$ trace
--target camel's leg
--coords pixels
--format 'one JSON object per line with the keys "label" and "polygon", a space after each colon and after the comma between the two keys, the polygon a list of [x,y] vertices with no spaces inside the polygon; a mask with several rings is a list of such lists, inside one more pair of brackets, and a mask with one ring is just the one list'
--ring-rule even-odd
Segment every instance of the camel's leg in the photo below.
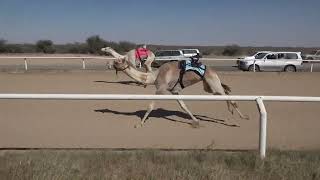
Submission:
{"label": "camel's leg", "polygon": [[132,50],[128,52],[126,56],[127,59],[125,60],[130,63],[132,64],[130,65],[132,65],[136,68],[137,65],[136,60],[135,51]]}
{"label": "camel's leg", "polygon": [[[151,113],[154,108],[155,104],[155,101],[152,101],[149,105],[147,110],[142,120],[141,119],[141,124],[140,124],[142,127],[148,117],[150,113]],[[163,89],[158,90],[157,89],[156,94],[165,94],[165,90],[166,91],[163,87]]]}
{"label": "camel's leg", "polygon": [[[182,109],[189,114],[189,115],[192,119],[193,121],[192,125],[194,128],[198,128],[199,126],[199,120],[195,117],[194,116],[191,111],[187,108],[186,104],[181,100],[177,100],[177,101]],[[172,94],[176,95],[180,94],[177,92],[172,92]]]}
{"label": "camel's leg", "polygon": [[[153,57],[148,56],[146,60],[143,65],[144,65],[145,68],[147,73],[152,73],[153,71],[151,65],[155,57],[154,58],[154,54]],[[146,84],[147,77],[144,84],[144,88],[148,87],[147,86],[147,82]]]}
{"label": "camel's leg", "polygon": [[141,127],[142,127],[149,115],[152,111],[154,108],[155,103],[153,100],[149,105],[147,111],[144,116],[142,120],[141,121],[141,125],[140,123]]}
{"label": "camel's leg", "polygon": [[[249,117],[248,115],[243,115],[238,107],[237,103],[234,101],[227,101],[228,107],[229,109],[230,103],[237,112],[242,119],[247,119],[248,121]],[[233,114],[233,109],[232,112]]]}
{"label": "camel's leg", "polygon": [[[210,88],[212,92],[216,95],[226,95],[225,91],[221,84],[221,82],[217,74],[213,74],[205,79],[206,82]],[[243,115],[238,107],[237,103],[234,101],[227,101],[228,110],[233,114],[233,110],[234,108],[242,119],[248,119],[250,118],[246,115]]]}
{"label": "camel's leg", "polygon": [[150,73],[153,72],[151,65],[155,58],[155,55],[152,53],[150,53],[147,58],[145,62],[144,61],[144,65],[146,69],[147,74],[149,71]]}

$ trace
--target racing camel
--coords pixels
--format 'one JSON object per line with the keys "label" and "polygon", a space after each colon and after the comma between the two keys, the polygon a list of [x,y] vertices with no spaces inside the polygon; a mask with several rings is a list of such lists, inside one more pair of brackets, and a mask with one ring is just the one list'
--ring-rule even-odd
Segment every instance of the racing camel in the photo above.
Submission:
{"label": "racing camel", "polygon": [[[231,91],[230,87],[224,84],[222,84],[216,72],[212,68],[207,68],[206,72],[202,78],[192,71],[186,71],[180,81],[180,74],[181,70],[179,66],[179,62],[175,61],[166,63],[161,66],[158,70],[152,73],[146,72],[148,73],[141,72],[132,67],[132,65],[122,57],[114,60],[114,68],[119,71],[122,71],[130,77],[135,80],[141,83],[154,84],[156,88],[156,94],[165,94],[170,93],[176,95],[178,95],[183,88],[196,84],[198,82],[203,81],[204,91],[211,93],[215,95],[225,95],[230,93]],[[192,127],[199,127],[199,121],[190,111],[182,100],[177,100],[180,106],[183,110],[189,114],[192,119]],[[243,115],[240,111],[236,102],[232,101],[227,101],[228,110],[233,114],[234,108],[242,119],[249,119],[248,115]],[[141,121],[141,126],[143,126],[151,111],[154,109],[155,103],[153,100],[149,105],[147,110],[144,116]]]}
{"label": "racing camel", "polygon": [[110,47],[106,47],[101,49],[101,51],[109,53],[116,58],[124,58],[132,67],[136,67],[138,62],[143,63],[140,61],[145,60],[144,65],[146,69],[146,72],[152,72],[152,70],[151,65],[155,58],[155,56],[153,52],[147,49],[145,45],[144,46],[136,49],[133,49],[126,53],[126,55],[122,55],[118,53],[113,49]]}

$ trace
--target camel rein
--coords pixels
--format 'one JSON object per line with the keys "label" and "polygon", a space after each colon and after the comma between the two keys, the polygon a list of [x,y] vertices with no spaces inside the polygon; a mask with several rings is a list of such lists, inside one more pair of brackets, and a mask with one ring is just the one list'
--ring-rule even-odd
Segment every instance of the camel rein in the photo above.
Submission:
{"label": "camel rein", "polygon": [[127,67],[121,68],[123,69],[117,68],[114,64],[114,67],[116,71],[116,76],[118,73],[118,71],[123,71],[129,68],[129,65],[125,66]]}

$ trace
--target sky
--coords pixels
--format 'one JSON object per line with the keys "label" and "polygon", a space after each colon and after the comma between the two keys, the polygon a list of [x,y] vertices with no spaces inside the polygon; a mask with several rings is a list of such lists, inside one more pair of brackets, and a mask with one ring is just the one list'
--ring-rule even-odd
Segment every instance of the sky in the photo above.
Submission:
{"label": "sky", "polygon": [[42,39],[49,39],[58,44],[71,42],[84,42],[90,35],[98,35],[107,41],[129,41],[137,43],[172,45],[224,45],[237,44],[243,46],[294,46],[320,47],[320,0],[237,0],[120,0],[16,0],[0,0],[0,38],[12,43],[32,43]]}

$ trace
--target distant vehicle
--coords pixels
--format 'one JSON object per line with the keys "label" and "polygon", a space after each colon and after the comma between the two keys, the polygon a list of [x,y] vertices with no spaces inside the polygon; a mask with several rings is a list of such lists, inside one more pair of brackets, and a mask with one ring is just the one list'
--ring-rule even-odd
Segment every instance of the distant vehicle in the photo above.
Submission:
{"label": "distant vehicle", "polygon": [[172,61],[176,61],[187,60],[191,58],[184,56],[183,51],[181,50],[160,50],[155,53],[155,62],[154,60],[152,66],[157,67],[158,67],[165,63]]}
{"label": "distant vehicle", "polygon": [[259,51],[257,52],[251,56],[246,56],[238,59],[244,59],[248,60],[253,59],[259,59],[263,58],[266,54],[270,53],[272,51]]}
{"label": "distant vehicle", "polygon": [[302,69],[302,65],[303,61],[301,56],[301,52],[269,52],[271,53],[266,53],[263,58],[257,59],[243,59],[239,60],[238,68],[242,70],[249,71],[254,71],[254,61],[255,63],[255,70],[258,71],[279,71],[294,72],[298,70]]}
{"label": "distant vehicle", "polygon": [[194,56],[201,53],[200,52],[198,49],[181,49],[181,51],[182,51],[184,56],[186,57],[190,57]]}
{"label": "distant vehicle", "polygon": [[320,50],[316,50],[318,51],[315,51],[311,54],[309,54],[305,55],[305,59],[310,60],[320,60]]}

